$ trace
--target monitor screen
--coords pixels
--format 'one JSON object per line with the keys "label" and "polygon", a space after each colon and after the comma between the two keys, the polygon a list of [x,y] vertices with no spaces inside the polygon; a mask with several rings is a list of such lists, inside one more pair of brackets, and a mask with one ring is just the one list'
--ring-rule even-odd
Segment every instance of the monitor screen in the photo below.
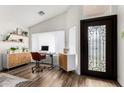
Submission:
{"label": "monitor screen", "polygon": [[48,51],[49,50],[49,46],[41,46],[41,51]]}

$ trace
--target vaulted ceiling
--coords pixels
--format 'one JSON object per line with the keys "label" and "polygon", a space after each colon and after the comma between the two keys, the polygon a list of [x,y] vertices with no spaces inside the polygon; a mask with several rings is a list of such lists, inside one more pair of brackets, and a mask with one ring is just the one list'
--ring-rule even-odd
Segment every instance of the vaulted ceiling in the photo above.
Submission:
{"label": "vaulted ceiling", "polygon": [[[38,23],[46,20],[53,17],[58,15],[66,11],[69,7],[68,5],[2,5],[4,6],[0,6],[0,20],[3,21],[1,20],[7,21],[11,21],[18,24],[23,26],[25,27],[29,27]],[[41,16],[41,15],[38,14],[39,11],[44,11],[45,14]]]}

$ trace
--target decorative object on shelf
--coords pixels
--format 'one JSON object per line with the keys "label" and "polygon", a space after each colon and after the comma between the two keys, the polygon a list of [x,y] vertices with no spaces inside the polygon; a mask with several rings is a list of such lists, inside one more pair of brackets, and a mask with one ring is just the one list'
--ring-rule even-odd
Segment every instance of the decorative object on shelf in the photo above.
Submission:
{"label": "decorative object on shelf", "polygon": [[25,36],[25,32],[23,31],[22,30],[22,35]]}
{"label": "decorative object on shelf", "polygon": [[4,39],[1,40],[4,42],[11,42],[20,43],[24,43],[24,37],[27,37],[28,39],[28,32],[26,31],[24,31],[20,28],[16,28],[16,31],[10,32],[6,35],[5,35]]}
{"label": "decorative object on shelf", "polygon": [[12,32],[9,34],[18,34],[18,32],[16,31]]}
{"label": "decorative object on shelf", "polygon": [[22,52],[28,52],[28,48],[22,47]]}
{"label": "decorative object on shelf", "polygon": [[23,39],[19,39],[19,42],[23,42]]}
{"label": "decorative object on shelf", "polygon": [[25,52],[25,47],[22,47],[22,51]]}
{"label": "decorative object on shelf", "polygon": [[22,35],[24,36],[28,36],[28,32],[24,31],[22,31]]}
{"label": "decorative object on shelf", "polygon": [[[7,35],[3,41],[6,42],[14,42],[23,43],[24,39],[23,39],[22,35],[15,34],[9,33],[11,34]],[[18,38],[13,38],[17,36],[18,36]]]}
{"label": "decorative object on shelf", "polygon": [[28,36],[28,32],[25,32],[25,36]]}
{"label": "decorative object on shelf", "polygon": [[20,51],[20,50],[18,46],[15,47],[12,47],[7,50],[7,54],[15,53],[19,53],[23,51]]}
{"label": "decorative object on shelf", "polygon": [[69,49],[68,48],[64,48],[63,52],[66,53],[70,52],[69,51]]}
{"label": "decorative object on shelf", "polygon": [[22,28],[16,28],[16,34],[24,36],[28,36],[28,32],[23,30]]}
{"label": "decorative object on shelf", "polygon": [[22,33],[22,29],[20,28],[16,28],[17,34],[21,35]]}
{"label": "decorative object on shelf", "polygon": [[10,35],[7,35],[5,39],[5,40],[9,40]]}
{"label": "decorative object on shelf", "polygon": [[18,48],[19,47],[15,48],[17,47],[12,47],[11,46],[10,51],[12,51],[14,54],[15,52]]}

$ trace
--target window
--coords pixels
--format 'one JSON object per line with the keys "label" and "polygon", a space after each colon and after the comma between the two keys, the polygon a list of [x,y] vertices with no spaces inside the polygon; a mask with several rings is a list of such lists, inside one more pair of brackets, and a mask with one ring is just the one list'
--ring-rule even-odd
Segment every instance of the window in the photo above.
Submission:
{"label": "window", "polygon": [[37,51],[41,50],[41,46],[45,46],[45,45],[49,46],[49,52],[54,52],[58,53],[63,51],[63,49],[65,46],[65,32],[63,31],[53,31],[51,32],[46,32],[40,33],[32,34],[32,51]]}

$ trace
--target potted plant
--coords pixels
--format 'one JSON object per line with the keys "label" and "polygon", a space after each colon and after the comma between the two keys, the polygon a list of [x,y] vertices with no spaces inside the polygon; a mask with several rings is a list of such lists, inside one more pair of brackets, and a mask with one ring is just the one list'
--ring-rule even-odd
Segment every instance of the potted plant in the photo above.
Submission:
{"label": "potted plant", "polygon": [[25,36],[28,36],[28,32],[25,32]]}
{"label": "potted plant", "polygon": [[22,52],[25,52],[25,48],[23,46],[22,48]]}
{"label": "potted plant", "polygon": [[12,47],[9,49],[14,53],[17,49],[18,48]]}
{"label": "potted plant", "polygon": [[9,40],[10,36],[11,35],[7,35],[3,41],[5,41]]}

